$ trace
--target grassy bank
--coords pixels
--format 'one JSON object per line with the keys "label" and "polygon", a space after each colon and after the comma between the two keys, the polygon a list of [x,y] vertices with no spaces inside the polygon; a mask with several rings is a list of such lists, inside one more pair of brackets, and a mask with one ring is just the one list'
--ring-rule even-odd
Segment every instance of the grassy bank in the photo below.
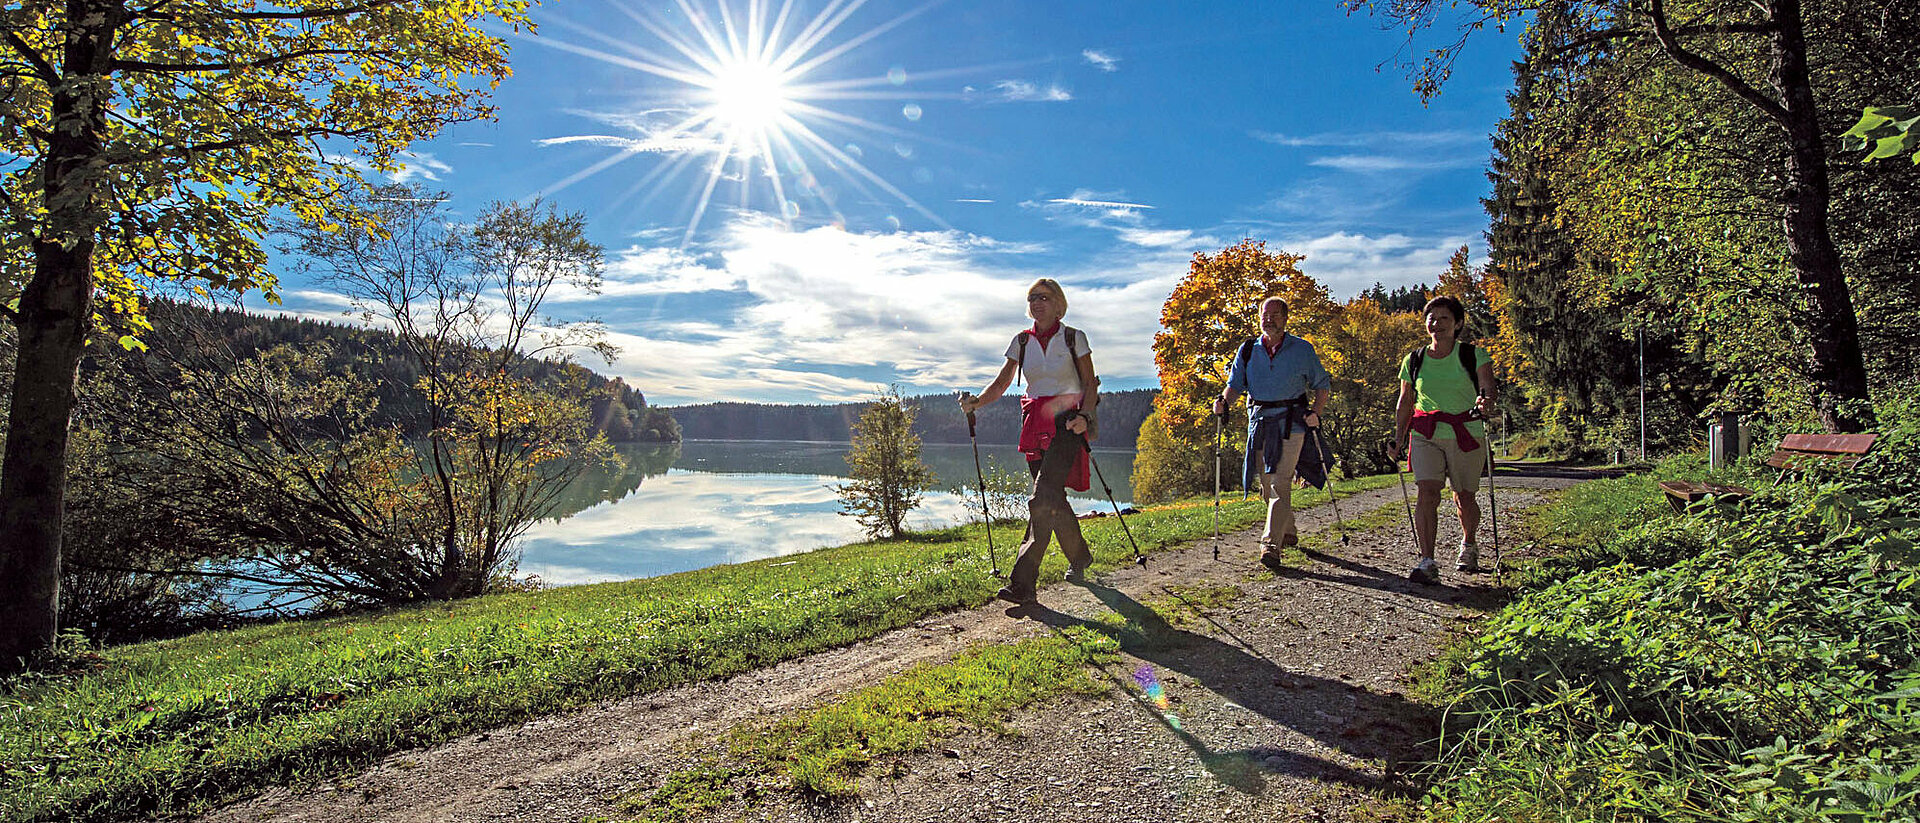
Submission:
{"label": "grassy bank", "polygon": [[[1000,584],[990,573],[985,532],[974,526],[648,579],[482,598],[369,615],[287,623],[108,649],[94,670],[79,676],[13,678],[0,691],[0,809],[9,820],[88,820],[201,810],[272,784],[309,782],[357,770],[393,752],[606,699],[739,672],[873,636],[932,614],[984,604]],[[1212,533],[1212,505],[1203,498],[1154,507],[1126,521],[1143,552],[1165,548]],[[1112,517],[1084,522],[1098,569],[1130,563],[1133,553]],[[1221,505],[1221,528],[1244,528],[1264,515],[1259,503],[1234,500]],[[995,533],[1003,570],[1017,531],[1003,524]],[[1043,567],[1043,580],[1057,580],[1066,569],[1056,551]],[[1376,488],[1394,483],[1391,475],[1355,481],[1342,489]],[[1296,506],[1325,500],[1322,492],[1296,492]]]}
{"label": "grassy bank", "polygon": [[1521,573],[1518,598],[1450,659],[1448,722],[1420,809],[1428,820],[1780,821],[1785,820],[1914,821],[1920,811],[1920,567],[1916,490],[1920,490],[1920,413],[1911,404],[1883,409],[1882,439],[1858,469],[1781,484],[1750,477],[1762,492],[1744,503],[1676,516],[1666,509],[1653,482],[1699,472],[1698,460],[1669,461],[1649,476],[1594,482],[1570,492],[1535,524],[1566,551]]}

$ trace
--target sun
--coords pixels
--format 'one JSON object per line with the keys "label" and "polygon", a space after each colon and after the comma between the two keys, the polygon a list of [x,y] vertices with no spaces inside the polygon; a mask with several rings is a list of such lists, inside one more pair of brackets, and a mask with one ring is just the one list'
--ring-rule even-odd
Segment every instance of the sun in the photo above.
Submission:
{"label": "sun", "polygon": [[723,129],[743,138],[754,138],[783,127],[793,102],[787,79],[775,66],[750,59],[737,59],[722,63],[712,75],[708,89],[713,120]]}
{"label": "sun", "polygon": [[690,243],[715,196],[736,195],[738,209],[771,212],[790,227],[798,220],[846,225],[839,201],[898,203],[945,229],[946,223],[865,165],[858,143],[884,135],[895,140],[942,141],[835,109],[838,102],[900,99],[910,101],[902,110],[909,123],[918,123],[922,109],[917,100],[958,95],[907,89],[906,72],[897,67],[874,73],[849,73],[848,55],[927,10],[929,2],[860,32],[841,37],[837,31],[868,0],[830,0],[810,20],[798,11],[795,0],[672,0],[668,6],[635,8],[617,0],[613,3],[646,32],[634,37],[555,20],[599,47],[546,35],[533,41],[644,74],[649,91],[635,110],[609,113],[600,118],[627,131],[623,134],[583,134],[542,140],[541,145],[582,143],[615,147],[616,153],[575,172],[540,193],[549,194],[632,158],[653,166],[627,190],[643,204],[681,178],[690,179],[692,212],[682,244]]}

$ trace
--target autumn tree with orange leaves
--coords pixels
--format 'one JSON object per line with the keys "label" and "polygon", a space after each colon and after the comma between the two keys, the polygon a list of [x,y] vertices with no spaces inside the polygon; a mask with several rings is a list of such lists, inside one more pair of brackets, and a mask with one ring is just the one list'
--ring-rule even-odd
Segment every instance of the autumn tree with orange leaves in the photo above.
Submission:
{"label": "autumn tree with orange leaves", "polygon": [[[1267,250],[1264,242],[1247,239],[1211,255],[1196,252],[1188,272],[1163,305],[1162,328],[1153,341],[1161,389],[1155,401],[1157,425],[1164,427],[1166,438],[1154,438],[1168,447],[1211,454],[1209,440],[1212,436],[1211,403],[1222,392],[1234,354],[1245,340],[1259,336],[1257,313],[1260,300],[1279,295],[1289,304],[1289,332],[1312,341],[1336,322],[1340,308],[1332,301],[1326,288],[1297,269],[1303,256]],[[1148,477],[1136,469],[1133,492],[1140,501],[1156,500],[1212,492],[1212,478],[1204,474],[1157,472]],[[1240,443],[1236,437],[1225,437],[1226,465],[1239,466]],[[1225,426],[1230,434],[1245,428],[1245,408],[1235,408]],[[1223,488],[1238,488],[1240,472],[1229,469],[1222,478]],[[1156,457],[1143,450],[1140,458],[1155,466]]]}

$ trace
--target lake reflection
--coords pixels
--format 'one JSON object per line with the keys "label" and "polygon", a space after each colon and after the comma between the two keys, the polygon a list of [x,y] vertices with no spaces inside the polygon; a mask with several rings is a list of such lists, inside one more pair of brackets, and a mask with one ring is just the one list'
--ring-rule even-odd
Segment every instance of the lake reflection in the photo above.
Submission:
{"label": "lake reflection", "polygon": [[[845,480],[847,443],[748,442],[690,442],[678,447],[624,446],[621,451],[628,464],[624,471],[590,473],[570,487],[560,502],[557,518],[536,524],[526,533],[520,571],[555,585],[630,579],[793,553],[865,539],[856,520],[843,514],[832,486]],[[909,529],[937,528],[962,522],[977,511],[978,499],[931,491],[908,517]],[[939,477],[939,487],[973,486],[972,452],[967,445],[926,444],[922,456]],[[1095,456],[1122,507],[1129,501],[1132,451],[1097,451]],[[1025,471],[1020,456],[1009,448],[981,449],[982,462]],[[1074,498],[1077,511],[1111,510],[1096,479],[1091,496]],[[996,528],[996,542],[1005,557],[1020,536],[1016,528]]]}

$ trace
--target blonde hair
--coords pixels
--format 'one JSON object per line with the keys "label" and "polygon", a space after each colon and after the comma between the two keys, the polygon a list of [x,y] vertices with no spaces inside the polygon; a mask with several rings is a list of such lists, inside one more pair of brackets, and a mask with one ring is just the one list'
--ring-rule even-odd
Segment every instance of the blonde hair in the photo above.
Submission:
{"label": "blonde hair", "polygon": [[1061,314],[1065,314],[1068,304],[1062,288],[1058,282],[1050,278],[1039,278],[1032,283],[1025,292],[1029,295],[1033,294],[1035,289],[1043,289],[1048,292],[1052,301],[1059,307]]}

